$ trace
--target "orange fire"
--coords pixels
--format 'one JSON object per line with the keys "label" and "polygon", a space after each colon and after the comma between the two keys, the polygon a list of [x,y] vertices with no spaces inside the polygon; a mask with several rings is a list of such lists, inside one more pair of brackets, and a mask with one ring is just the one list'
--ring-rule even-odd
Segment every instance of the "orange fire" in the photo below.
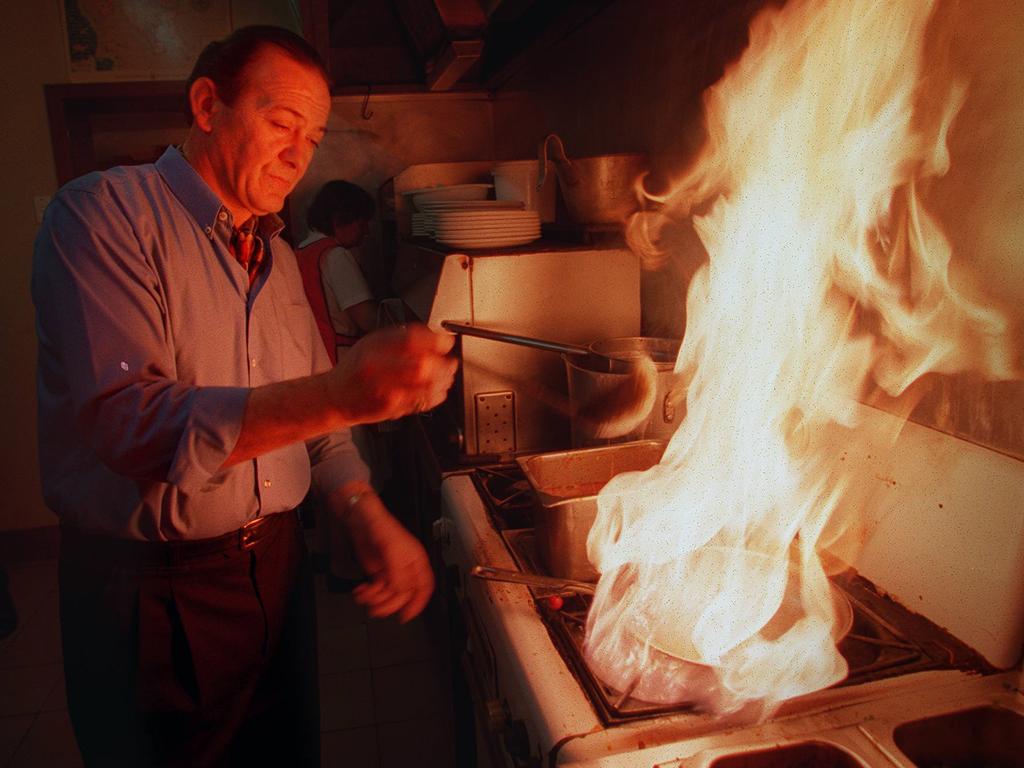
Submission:
{"label": "orange fire", "polygon": [[752,24],[748,51],[705,96],[707,143],[689,172],[665,195],[646,194],[648,210],[629,222],[630,243],[649,261],[665,256],[657,246],[663,228],[690,217],[710,257],[688,288],[686,336],[675,369],[686,386],[687,414],[660,463],[649,471],[619,475],[603,489],[587,550],[601,577],[588,621],[585,651],[595,673],[619,691],[657,704],[686,701],[725,713],[757,701],[763,712],[785,699],[829,686],[846,676],[847,665],[835,646],[850,615],[831,585],[820,553],[837,545],[866,498],[847,470],[846,458],[865,438],[857,406],[872,385],[896,396],[925,373],[978,369],[997,379],[1013,374],[1003,316],[960,296],[948,281],[949,243],[918,198],[923,184],[949,168],[946,136],[966,93],[962,85],[947,83],[941,110],[921,108],[924,38],[933,7],[924,0],[897,2],[792,0],[783,8],[766,10]]}

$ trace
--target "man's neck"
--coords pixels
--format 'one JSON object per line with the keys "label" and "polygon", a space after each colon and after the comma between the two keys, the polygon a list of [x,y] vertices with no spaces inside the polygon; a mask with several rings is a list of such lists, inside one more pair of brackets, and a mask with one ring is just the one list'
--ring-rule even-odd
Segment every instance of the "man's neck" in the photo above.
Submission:
{"label": "man's neck", "polygon": [[256,216],[251,211],[233,202],[218,183],[217,176],[202,147],[190,137],[181,145],[180,150],[184,158],[217,196],[231,215],[233,224],[236,229],[240,229],[251,219]]}

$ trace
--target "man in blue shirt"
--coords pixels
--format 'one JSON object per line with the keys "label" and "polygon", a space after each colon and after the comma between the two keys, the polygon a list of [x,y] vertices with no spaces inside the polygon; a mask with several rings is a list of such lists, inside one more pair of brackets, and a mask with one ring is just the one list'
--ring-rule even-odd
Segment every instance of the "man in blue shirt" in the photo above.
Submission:
{"label": "man in blue shirt", "polygon": [[182,148],[169,148],[156,163],[91,174],[65,185],[49,206],[36,245],[31,289],[37,310],[40,455],[45,500],[61,521],[61,617],[69,711],[86,765],[318,765],[319,734],[311,580],[295,509],[311,485],[348,532],[369,580],[354,593],[371,615],[412,618],[425,607],[434,585],[424,548],[385,510],[349,437],[349,426],[401,417],[440,404],[454,376],[450,339],[416,326],[367,335],[332,369],[310,312],[292,250],[278,236],[284,224],[275,214],[304,173],[325,130],[330,107],[329,76],[314,51],[290,31],[251,26],[205,48],[187,84],[191,129]]}

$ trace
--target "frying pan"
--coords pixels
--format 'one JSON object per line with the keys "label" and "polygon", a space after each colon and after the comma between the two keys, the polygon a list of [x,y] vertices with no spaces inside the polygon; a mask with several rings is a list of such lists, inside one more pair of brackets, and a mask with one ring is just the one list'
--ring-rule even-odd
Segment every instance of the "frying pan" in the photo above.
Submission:
{"label": "frying pan", "polygon": [[[659,632],[657,627],[649,635],[635,631],[621,635],[621,658],[634,653],[638,643],[648,654],[642,679],[610,679],[619,668],[614,662],[606,665],[604,682],[622,693],[623,698],[633,697],[647,702],[663,704],[679,703],[681,689],[709,690],[717,684],[713,670],[700,656],[698,651],[686,641],[680,642],[677,635],[667,632],[664,626]],[[478,565],[469,570],[472,576],[486,580],[514,583],[553,590],[561,594],[595,594],[594,584]],[[800,615],[799,593],[788,586],[781,607],[760,630],[761,637],[773,639],[784,633]],[[854,614],[849,601],[840,589],[833,584],[830,589],[835,617],[832,636],[836,644],[852,629]]]}

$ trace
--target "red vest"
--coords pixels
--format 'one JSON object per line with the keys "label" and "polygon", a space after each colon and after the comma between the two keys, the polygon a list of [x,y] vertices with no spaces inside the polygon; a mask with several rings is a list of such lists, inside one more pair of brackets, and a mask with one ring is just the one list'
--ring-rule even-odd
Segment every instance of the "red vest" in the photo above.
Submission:
{"label": "red vest", "polygon": [[331,324],[321,272],[321,262],[328,251],[338,244],[332,239],[326,237],[296,251],[297,260],[305,292],[327,352],[333,365],[337,363],[337,346],[352,346],[359,337],[337,334]]}

